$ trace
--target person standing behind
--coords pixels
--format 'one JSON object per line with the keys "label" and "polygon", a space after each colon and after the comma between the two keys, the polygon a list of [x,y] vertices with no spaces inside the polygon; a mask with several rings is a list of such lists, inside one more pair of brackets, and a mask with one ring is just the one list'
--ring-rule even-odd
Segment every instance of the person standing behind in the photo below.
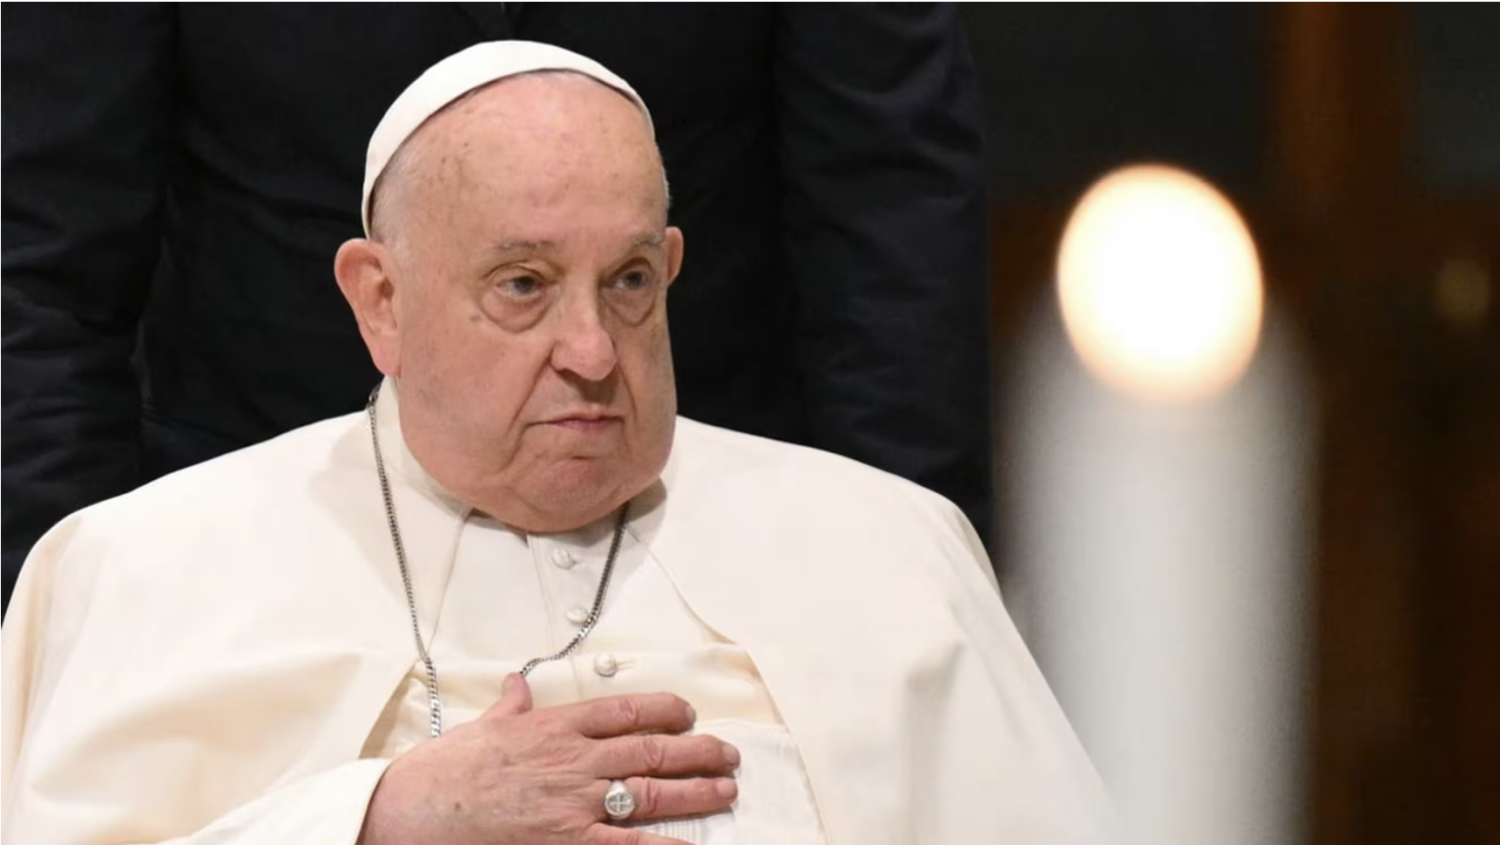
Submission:
{"label": "person standing behind", "polygon": [[389,101],[429,64],[470,44],[507,37],[544,41],[592,55],[632,79],[656,110],[659,140],[672,181],[672,219],[694,242],[672,301],[674,355],[684,416],[835,451],[904,476],[951,498],[986,537],[990,510],[984,226],[976,89],[955,11],[949,6],[518,4],[193,7],[169,5],[4,7],[4,198],[3,515],[5,597],[35,539],[64,515],[174,470],[360,406],[377,377],[328,277],[326,255],[361,228],[356,214],[364,143]]}

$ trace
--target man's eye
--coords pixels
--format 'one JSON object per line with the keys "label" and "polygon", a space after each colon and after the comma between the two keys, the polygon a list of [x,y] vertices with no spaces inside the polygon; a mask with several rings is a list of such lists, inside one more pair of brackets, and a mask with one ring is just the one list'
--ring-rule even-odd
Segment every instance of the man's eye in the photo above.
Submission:
{"label": "man's eye", "polygon": [[526,298],[534,295],[542,289],[542,282],[533,276],[518,276],[501,281],[499,285],[502,292],[509,296],[517,298]]}
{"label": "man's eye", "polygon": [[616,284],[620,289],[628,291],[636,291],[643,290],[649,287],[651,280],[649,274],[643,271],[632,271],[622,275],[616,280]]}

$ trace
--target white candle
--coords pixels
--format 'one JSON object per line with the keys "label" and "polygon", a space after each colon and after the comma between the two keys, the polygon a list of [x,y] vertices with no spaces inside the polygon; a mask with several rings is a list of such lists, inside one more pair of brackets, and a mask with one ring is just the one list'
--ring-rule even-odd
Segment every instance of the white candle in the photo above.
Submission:
{"label": "white candle", "polygon": [[[1215,252],[1213,225],[1162,199],[1153,211],[1116,195],[1106,205],[1125,216],[1128,238],[1098,219],[1089,223],[1093,242],[1128,247],[1135,259],[1095,255],[1069,265],[1065,245],[1060,300],[1072,347],[1056,310],[1046,310],[1023,346],[1010,392],[1007,460],[1009,603],[1078,732],[1119,803],[1130,841],[1155,845],[1261,845],[1301,840],[1307,562],[1310,551],[1312,423],[1305,386],[1287,332],[1273,322],[1262,335],[1258,266],[1246,273],[1234,230]],[[1211,216],[1234,211],[1220,199],[1196,209]],[[1192,260],[1161,252],[1175,243],[1190,243]],[[1092,278],[1067,277],[1083,266]],[[1064,243],[1081,244],[1075,227]]]}

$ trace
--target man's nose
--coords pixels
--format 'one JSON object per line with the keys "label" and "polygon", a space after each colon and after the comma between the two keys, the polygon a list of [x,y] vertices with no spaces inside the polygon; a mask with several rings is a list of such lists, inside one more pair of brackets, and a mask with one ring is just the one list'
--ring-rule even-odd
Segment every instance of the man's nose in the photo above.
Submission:
{"label": "man's nose", "polygon": [[563,303],[559,332],[553,348],[552,363],[556,370],[573,373],[588,381],[602,381],[614,371],[617,363],[617,352],[614,340],[602,320],[597,294],[572,297]]}

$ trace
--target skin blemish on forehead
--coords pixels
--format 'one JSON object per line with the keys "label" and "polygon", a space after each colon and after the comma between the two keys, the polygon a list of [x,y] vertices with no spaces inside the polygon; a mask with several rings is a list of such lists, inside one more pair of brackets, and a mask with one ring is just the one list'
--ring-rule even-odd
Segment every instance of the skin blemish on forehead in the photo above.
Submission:
{"label": "skin blemish on forehead", "polygon": [[637,236],[628,246],[625,252],[630,253],[641,251],[662,249],[666,243],[666,236],[664,232],[657,232]]}
{"label": "skin blemish on forehead", "polygon": [[497,257],[503,257],[517,253],[541,252],[555,247],[557,242],[547,239],[510,238],[494,245],[487,250]]}

